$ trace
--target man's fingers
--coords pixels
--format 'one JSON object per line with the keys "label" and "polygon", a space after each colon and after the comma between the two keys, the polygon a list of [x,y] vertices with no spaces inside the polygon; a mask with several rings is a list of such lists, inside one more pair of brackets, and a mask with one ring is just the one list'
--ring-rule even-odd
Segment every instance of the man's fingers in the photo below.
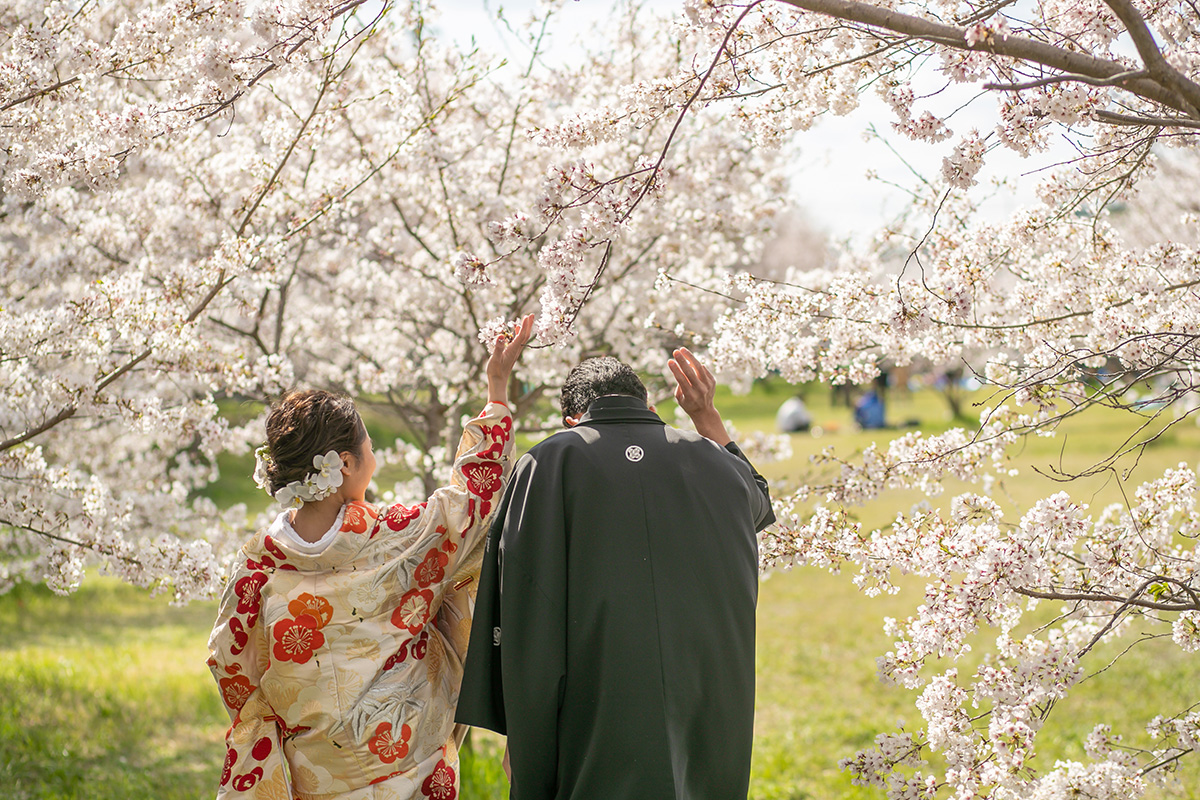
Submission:
{"label": "man's fingers", "polygon": [[692,382],[704,381],[711,377],[711,375],[701,362],[686,348],[679,348],[674,354],[676,358],[687,371]]}
{"label": "man's fingers", "polygon": [[692,388],[694,381],[692,376],[687,374],[683,367],[677,360],[673,358],[668,360],[668,366],[677,383],[677,393],[682,392],[686,393]]}
{"label": "man's fingers", "polygon": [[669,360],[669,364],[672,365],[673,371],[677,377],[681,376],[685,377],[688,383],[694,383],[697,375],[693,364],[686,359],[690,354],[683,347],[673,352],[673,358]]}
{"label": "man's fingers", "polygon": [[692,353],[686,347],[682,347],[676,352],[677,358],[680,353],[697,377],[701,379],[703,382],[715,385],[715,379],[710,370]]}
{"label": "man's fingers", "polygon": [[672,370],[678,381],[680,375],[686,376],[689,388],[704,395],[710,394],[715,389],[715,379],[711,372],[686,348],[682,347],[673,352],[674,358],[670,361],[676,365]]}
{"label": "man's fingers", "polygon": [[674,357],[668,360],[668,367],[677,381],[685,377],[679,364]]}

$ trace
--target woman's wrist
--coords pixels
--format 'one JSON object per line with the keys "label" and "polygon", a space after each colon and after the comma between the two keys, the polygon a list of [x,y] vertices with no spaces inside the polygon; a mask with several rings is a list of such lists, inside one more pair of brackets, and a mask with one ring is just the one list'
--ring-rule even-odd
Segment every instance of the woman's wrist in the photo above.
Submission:
{"label": "woman's wrist", "polygon": [[494,402],[504,404],[507,408],[508,404],[507,388],[508,382],[507,377],[503,378],[489,376],[488,381],[488,402]]}

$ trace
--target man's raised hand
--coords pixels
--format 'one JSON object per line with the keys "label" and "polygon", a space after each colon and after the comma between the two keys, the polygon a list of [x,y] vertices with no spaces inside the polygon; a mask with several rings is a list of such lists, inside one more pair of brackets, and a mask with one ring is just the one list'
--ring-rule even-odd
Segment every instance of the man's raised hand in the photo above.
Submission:
{"label": "man's raised hand", "polygon": [[673,356],[668,362],[668,366],[677,384],[674,395],[679,405],[692,420],[698,433],[723,446],[732,441],[714,404],[716,381],[711,372],[687,348],[679,348],[673,352]]}

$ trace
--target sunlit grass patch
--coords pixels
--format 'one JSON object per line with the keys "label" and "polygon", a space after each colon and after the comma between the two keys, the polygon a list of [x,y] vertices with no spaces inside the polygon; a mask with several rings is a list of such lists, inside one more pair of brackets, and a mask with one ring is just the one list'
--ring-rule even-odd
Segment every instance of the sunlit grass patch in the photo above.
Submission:
{"label": "sunlit grass patch", "polygon": [[472,729],[464,746],[460,751],[460,770],[461,792],[463,800],[503,800],[508,797],[508,782],[502,767],[502,758],[504,747],[504,738],[484,729]]}
{"label": "sunlit grass patch", "polygon": [[224,749],[222,738],[227,721],[205,665],[207,629],[216,613],[212,603],[197,603],[178,609],[112,579],[92,577],[71,598],[61,598],[40,587],[20,586],[0,599],[0,687],[0,785],[12,788],[6,798],[64,798],[161,798],[165,800],[211,797]]}

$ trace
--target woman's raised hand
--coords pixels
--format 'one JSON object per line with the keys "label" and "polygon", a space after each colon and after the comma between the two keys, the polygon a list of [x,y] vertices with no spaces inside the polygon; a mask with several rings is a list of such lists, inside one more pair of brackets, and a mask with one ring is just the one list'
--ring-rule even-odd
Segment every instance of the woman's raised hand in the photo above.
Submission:
{"label": "woman's raised hand", "polygon": [[532,332],[534,315],[528,314],[517,323],[514,323],[512,332],[506,332],[496,337],[491,355],[487,363],[486,371],[488,379],[488,402],[508,403],[507,390],[510,376],[519,357]]}

